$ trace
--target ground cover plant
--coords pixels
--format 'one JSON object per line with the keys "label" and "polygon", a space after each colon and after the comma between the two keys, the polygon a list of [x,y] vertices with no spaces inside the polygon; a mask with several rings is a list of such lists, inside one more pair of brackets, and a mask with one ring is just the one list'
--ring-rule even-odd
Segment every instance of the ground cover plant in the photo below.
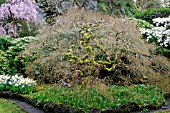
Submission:
{"label": "ground cover plant", "polygon": [[33,80],[28,78],[24,78],[23,76],[14,75],[16,76],[4,75],[0,75],[0,91],[9,91],[17,93],[31,93],[36,91],[37,90],[36,87],[36,81]]}
{"label": "ground cover plant", "polygon": [[148,105],[151,105],[159,107],[161,104],[165,102],[162,93],[162,91],[158,89],[151,86],[140,85],[130,86],[117,86],[115,85],[111,86],[107,86],[103,84],[99,84],[97,85],[91,86],[84,84],[85,85],[81,85],[73,87],[46,87],[47,88],[46,90],[42,90],[36,93],[29,95],[32,98],[38,100],[38,102],[48,103],[49,102],[54,102],[57,104],[64,104],[76,107],[77,108],[81,108],[87,112],[89,108],[93,108],[102,110],[103,109],[118,109],[121,105],[126,104],[129,102],[136,102],[140,107],[144,107]]}
{"label": "ground cover plant", "polygon": [[19,107],[19,106],[14,103],[14,102],[0,98],[0,112],[3,113],[28,113],[20,108]]}

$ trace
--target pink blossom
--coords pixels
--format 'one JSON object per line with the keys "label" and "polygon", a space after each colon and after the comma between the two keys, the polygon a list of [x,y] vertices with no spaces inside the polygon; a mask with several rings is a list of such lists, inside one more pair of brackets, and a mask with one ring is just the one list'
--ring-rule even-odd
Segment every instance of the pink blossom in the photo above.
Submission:
{"label": "pink blossom", "polygon": [[[17,23],[19,19],[20,20],[25,20],[27,23],[33,21],[31,22],[36,22],[37,16],[37,12],[34,5],[35,1],[33,0],[7,0],[7,3],[0,6],[0,35],[2,34],[6,34],[9,35],[16,37],[17,36],[16,29],[21,29],[22,26]],[[4,31],[5,29],[5,33]]]}

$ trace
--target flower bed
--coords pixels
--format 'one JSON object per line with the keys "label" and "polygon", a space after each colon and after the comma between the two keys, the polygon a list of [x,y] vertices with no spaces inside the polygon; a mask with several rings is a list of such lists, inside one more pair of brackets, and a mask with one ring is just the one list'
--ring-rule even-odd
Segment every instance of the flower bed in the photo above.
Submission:
{"label": "flower bed", "polygon": [[5,90],[5,91],[9,91],[21,93],[28,93],[35,92],[36,90],[36,81],[33,80],[28,78],[24,78],[23,76],[14,75],[16,76],[6,75],[0,75],[0,91]]}

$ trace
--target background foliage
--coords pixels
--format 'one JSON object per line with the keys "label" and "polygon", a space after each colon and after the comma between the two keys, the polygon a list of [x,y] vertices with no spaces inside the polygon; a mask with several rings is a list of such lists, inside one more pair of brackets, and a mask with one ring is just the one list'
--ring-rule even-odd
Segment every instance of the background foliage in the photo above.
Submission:
{"label": "background foliage", "polygon": [[149,22],[152,23],[152,19],[160,17],[160,18],[164,17],[168,17],[170,14],[170,8],[157,8],[159,9],[156,8],[154,9],[149,9],[143,12],[136,13],[134,16],[135,18],[144,20]]}
{"label": "background foliage", "polygon": [[161,8],[162,6],[162,1],[160,0],[136,0],[136,3],[135,4],[138,10],[142,12],[148,9],[153,8]]}
{"label": "background foliage", "polygon": [[110,14],[119,15],[123,15],[130,16],[135,13],[138,12],[136,8],[135,9],[134,1],[132,0],[125,0],[127,1],[121,0],[113,0],[115,1],[107,0],[100,0],[98,3],[98,11],[99,11],[105,14]]}

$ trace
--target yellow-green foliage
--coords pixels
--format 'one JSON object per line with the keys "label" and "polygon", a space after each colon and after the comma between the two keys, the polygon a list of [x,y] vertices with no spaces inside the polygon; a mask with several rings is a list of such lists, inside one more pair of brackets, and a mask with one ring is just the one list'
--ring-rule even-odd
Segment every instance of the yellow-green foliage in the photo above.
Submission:
{"label": "yellow-green foliage", "polygon": [[[85,54],[79,57],[79,56],[74,55],[74,50],[75,45],[71,45],[68,50],[68,53],[64,53],[64,56],[67,57],[68,61],[70,62],[74,62],[78,65],[88,64],[91,68],[92,69],[94,68],[90,66],[99,66],[103,68],[100,70],[106,70],[108,72],[114,71],[118,65],[119,66],[120,66],[122,62],[121,58],[122,54],[125,50],[126,49],[122,49],[118,54],[117,53],[113,59],[111,55],[107,50],[105,50],[104,46],[98,43],[97,39],[103,38],[105,38],[101,36],[96,34],[95,32],[95,28],[92,28],[95,26],[86,25],[81,27],[80,33],[82,36],[82,40],[80,40],[79,45],[83,50],[85,53]],[[94,49],[94,48],[98,48],[102,53],[106,55],[104,59],[96,59],[97,54],[96,53]],[[82,77],[83,75],[83,73],[80,68],[80,70],[76,70]],[[93,44],[97,45],[96,46],[92,47],[90,43],[93,39]],[[92,74],[93,76],[93,73],[89,73]],[[95,27],[97,27],[96,24]],[[90,71],[90,70],[91,69],[87,70]]]}

